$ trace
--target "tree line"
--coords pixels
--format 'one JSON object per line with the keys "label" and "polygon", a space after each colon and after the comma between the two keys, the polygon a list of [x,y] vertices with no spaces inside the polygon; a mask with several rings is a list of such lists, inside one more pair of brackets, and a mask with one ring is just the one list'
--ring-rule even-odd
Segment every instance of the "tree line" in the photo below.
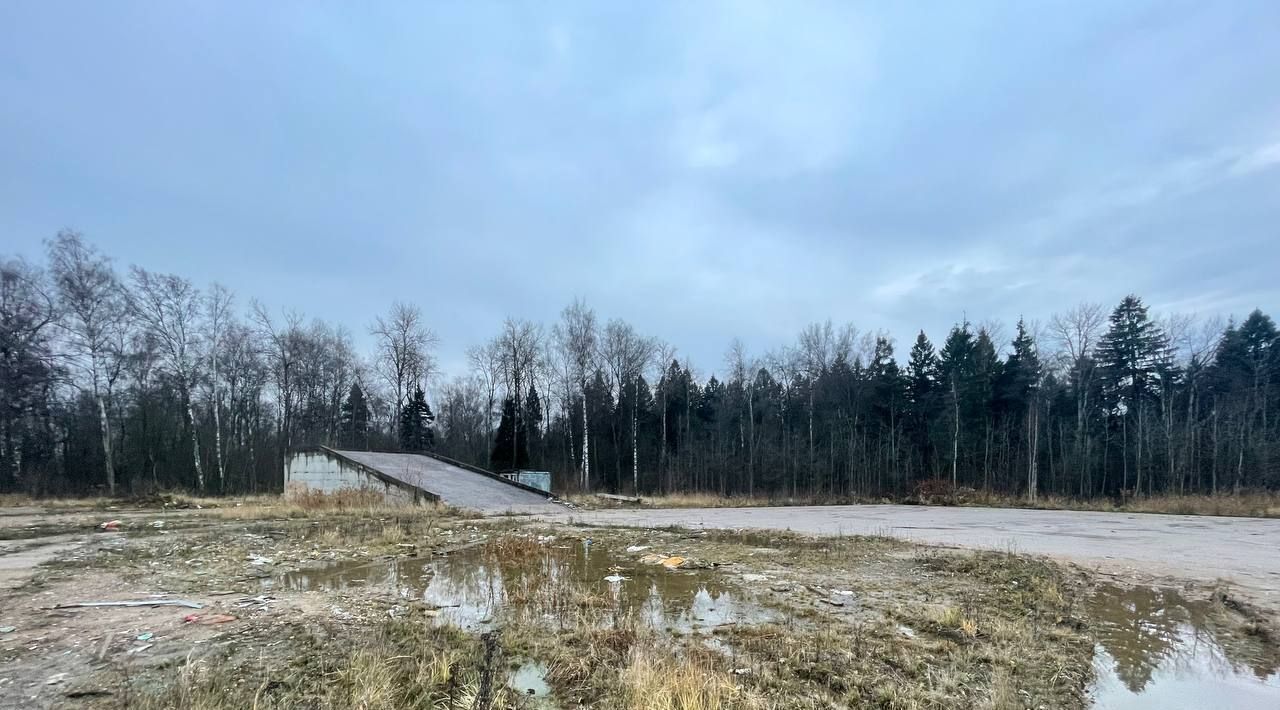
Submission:
{"label": "tree line", "polygon": [[998,323],[957,323],[937,346],[921,331],[901,361],[890,336],[826,322],[805,326],[791,345],[755,354],[735,339],[717,371],[702,372],[674,347],[615,318],[603,322],[585,302],[574,301],[549,325],[508,318],[491,340],[467,350],[467,371],[446,378],[436,366],[437,339],[419,308],[399,302],[365,326],[374,348],[360,354],[348,329],[252,301],[243,306],[221,285],[198,288],[185,278],[132,267],[125,272],[76,233],[66,230],[47,242],[42,265],[12,256],[0,260],[0,490],[42,494],[131,493],[178,488],[213,494],[279,491],[288,452],[307,446],[435,452],[493,470],[549,469],[559,489],[837,497],[909,494],[925,481],[1027,497],[1049,494],[1083,497],[1217,492],[1280,487],[1280,336],[1272,319],[1257,309],[1239,322],[1152,314],[1138,296],[1127,296],[1111,310],[1084,303],[1038,324],[1019,320],[1009,337]]}

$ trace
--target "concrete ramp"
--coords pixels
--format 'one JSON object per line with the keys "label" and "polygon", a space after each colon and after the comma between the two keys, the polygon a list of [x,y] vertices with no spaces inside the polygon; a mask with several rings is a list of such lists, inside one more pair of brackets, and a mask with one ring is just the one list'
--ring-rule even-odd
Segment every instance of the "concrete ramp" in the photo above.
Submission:
{"label": "concrete ramp", "polygon": [[563,507],[551,501],[549,494],[506,480],[494,474],[452,463],[430,455],[341,450],[331,450],[336,454],[360,465],[439,497],[442,502],[450,506],[489,513],[545,513],[563,511]]}

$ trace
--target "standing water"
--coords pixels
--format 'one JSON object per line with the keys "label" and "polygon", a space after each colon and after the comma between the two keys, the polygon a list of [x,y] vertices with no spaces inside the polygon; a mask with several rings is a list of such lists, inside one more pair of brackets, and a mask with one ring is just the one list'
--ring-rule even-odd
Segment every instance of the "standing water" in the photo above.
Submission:
{"label": "standing water", "polygon": [[678,633],[709,632],[720,626],[737,623],[758,623],[774,619],[775,615],[725,586],[720,576],[703,570],[670,570],[661,566],[641,565],[632,559],[616,556],[600,545],[564,543],[539,547],[534,553],[522,556],[490,554],[483,545],[439,557],[407,557],[372,562],[356,561],[284,573],[269,583],[294,591],[342,589],[360,587],[379,590],[407,599],[416,599],[438,609],[438,620],[472,631],[492,626],[497,615],[516,600],[527,599],[545,587],[554,593],[558,584],[594,591],[618,613],[634,615],[646,624]]}
{"label": "standing water", "polygon": [[1096,628],[1095,682],[1090,692],[1096,710],[1160,709],[1165,710],[1199,710],[1207,708],[1231,708],[1235,710],[1277,710],[1280,706],[1280,659],[1275,651],[1265,649],[1259,640],[1228,628],[1222,610],[1207,602],[1192,602],[1169,590],[1104,586],[1091,598],[1087,608]]}

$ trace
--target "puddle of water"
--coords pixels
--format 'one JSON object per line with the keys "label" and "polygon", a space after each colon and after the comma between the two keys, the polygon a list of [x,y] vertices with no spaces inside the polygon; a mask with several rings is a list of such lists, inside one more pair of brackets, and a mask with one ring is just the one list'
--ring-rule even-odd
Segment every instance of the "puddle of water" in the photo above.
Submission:
{"label": "puddle of water", "polygon": [[[384,590],[406,599],[417,599],[439,609],[439,619],[468,630],[485,629],[512,598],[526,599],[546,590],[554,597],[559,585],[585,587],[599,593],[618,613],[632,613],[649,625],[680,633],[707,632],[725,624],[773,621],[777,616],[724,586],[717,575],[705,571],[669,570],[660,566],[641,565],[630,557],[619,557],[598,545],[567,546],[559,547],[542,546],[527,556],[497,558],[478,546],[438,558],[402,558],[372,562],[348,562],[317,569],[289,572],[272,579],[272,585],[291,590],[340,590],[359,586]],[[622,577],[615,581],[606,581],[605,577]]]}
{"label": "puddle of water", "polygon": [[537,698],[542,698],[550,695],[550,688],[545,678],[548,670],[545,664],[537,662],[527,662],[510,672],[507,684],[521,694]]}
{"label": "puddle of water", "polygon": [[1168,710],[1215,708],[1274,710],[1280,707],[1280,663],[1273,657],[1269,659],[1249,655],[1239,647],[1257,646],[1218,638],[1212,619],[1215,610],[1207,602],[1192,602],[1169,590],[1105,586],[1088,601],[1088,610],[1097,631],[1094,663],[1096,680],[1089,693],[1097,710],[1127,710],[1131,708],[1160,708]]}

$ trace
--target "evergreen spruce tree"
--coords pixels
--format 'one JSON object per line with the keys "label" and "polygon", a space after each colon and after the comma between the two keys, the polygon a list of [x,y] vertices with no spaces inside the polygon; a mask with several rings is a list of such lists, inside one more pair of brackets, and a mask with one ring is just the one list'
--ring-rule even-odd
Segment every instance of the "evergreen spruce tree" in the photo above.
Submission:
{"label": "evergreen spruce tree", "polygon": [[961,451],[962,432],[967,432],[968,427],[964,426],[964,406],[974,371],[974,342],[972,332],[967,321],[960,325],[954,326],[946,339],[940,357],[940,372],[944,399],[947,404],[947,416],[950,420],[951,432],[951,477],[953,485],[958,485],[958,474]]}
{"label": "evergreen spruce tree", "polygon": [[1030,500],[1035,501],[1038,491],[1039,412],[1039,393],[1043,370],[1034,339],[1028,332],[1024,321],[1019,319],[1012,352],[1005,363],[997,387],[1002,409],[1012,424],[1017,423],[1016,430],[1020,430],[1027,469],[1027,494]]}
{"label": "evergreen spruce tree", "polygon": [[1160,373],[1171,369],[1171,358],[1165,335],[1156,323],[1149,318],[1148,309],[1137,296],[1129,295],[1115,308],[1110,317],[1108,330],[1100,340],[1096,352],[1104,404],[1113,421],[1119,423],[1122,465],[1121,489],[1128,489],[1130,474],[1129,461],[1133,460],[1135,491],[1142,492],[1144,465],[1144,440],[1148,407],[1160,394]]}
{"label": "evergreen spruce tree", "polygon": [[536,465],[541,471],[542,463],[543,435],[542,431],[544,416],[541,398],[535,386],[531,385],[524,402],[524,413],[520,420],[522,432],[521,438],[524,442],[528,455],[529,460],[526,465]]}
{"label": "evergreen spruce tree", "polygon": [[434,446],[434,424],[435,416],[426,400],[423,389],[419,386],[402,409],[400,420],[400,445],[402,450],[409,452],[430,451]]}
{"label": "evergreen spruce tree", "polygon": [[871,361],[868,366],[867,371],[872,391],[872,408],[881,428],[889,437],[890,462],[893,468],[891,472],[895,486],[899,484],[901,477],[899,454],[901,447],[898,441],[899,432],[903,429],[902,419],[906,396],[906,382],[894,358],[892,343],[886,338],[877,336]]}
{"label": "evergreen spruce tree", "polygon": [[911,350],[907,371],[908,385],[909,435],[918,459],[922,466],[927,468],[933,459],[931,438],[939,407],[939,361],[933,346],[922,329]]}
{"label": "evergreen spruce tree", "polygon": [[991,445],[994,434],[994,408],[997,386],[1003,368],[990,333],[983,327],[979,332],[974,344],[973,355],[973,374],[963,395],[964,403],[961,409],[962,415],[973,431],[976,438],[980,437],[982,479],[984,488],[989,488],[992,463]]}
{"label": "evergreen spruce tree", "polygon": [[353,383],[345,402],[341,405],[340,422],[340,440],[342,446],[355,449],[367,449],[369,444],[368,439],[370,411],[364,394],[359,384]]}
{"label": "evergreen spruce tree", "polygon": [[516,417],[516,400],[508,396],[503,402],[502,414],[490,458],[490,465],[493,470],[502,471],[525,469],[529,464],[528,439],[524,431],[524,420]]}

